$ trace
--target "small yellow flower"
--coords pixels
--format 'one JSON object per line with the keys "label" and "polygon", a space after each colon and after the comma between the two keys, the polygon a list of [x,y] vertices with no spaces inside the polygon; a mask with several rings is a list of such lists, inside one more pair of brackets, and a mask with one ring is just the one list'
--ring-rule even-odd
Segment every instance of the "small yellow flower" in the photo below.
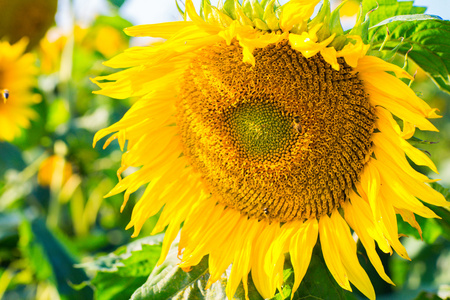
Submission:
{"label": "small yellow flower", "polygon": [[30,119],[37,117],[35,111],[30,108],[31,105],[40,101],[40,96],[31,93],[31,89],[36,83],[36,79],[37,69],[35,65],[35,58],[33,54],[24,52],[28,42],[24,39],[11,46],[7,41],[0,41],[0,136],[0,140],[10,141],[21,134],[21,128],[27,128],[30,124]]}
{"label": "small yellow flower", "polygon": [[71,164],[62,157],[58,155],[52,155],[44,160],[41,164],[39,168],[38,175],[38,183],[42,186],[50,187],[54,181],[60,187],[65,184],[72,174],[72,168]]}
{"label": "small yellow flower", "polygon": [[59,71],[60,66],[61,62],[61,56],[64,48],[67,42],[67,37],[63,35],[55,29],[56,30],[50,29],[46,36],[46,37],[41,40],[38,50],[40,63],[40,71],[44,74],[50,74]]}
{"label": "small yellow flower", "polygon": [[[344,289],[351,290],[350,282],[371,300],[376,296],[368,276],[359,263],[351,228],[358,235],[372,264],[384,280],[392,284],[375,249],[375,243],[385,253],[397,252],[402,258],[410,259],[398,237],[396,213],[418,229],[414,214],[427,218],[437,218],[421,201],[439,206],[450,205],[443,196],[426,184],[431,179],[411,168],[406,157],[437,172],[436,168],[428,156],[405,141],[416,129],[438,131],[427,119],[437,117],[435,111],[398,78],[413,78],[402,69],[366,53],[369,48],[360,37],[339,34],[339,47],[336,34],[320,29],[327,24],[315,19],[308,22],[317,1],[293,0],[279,8],[273,3],[253,1],[244,7],[236,0],[233,7],[213,7],[205,0],[201,18],[196,12],[192,2],[187,0],[186,12],[191,21],[136,26],[125,30],[129,35],[167,38],[164,44],[132,48],[110,60],[106,65],[125,70],[93,80],[102,88],[99,93],[116,98],[141,97],[120,121],[96,133],[95,142],[113,132],[106,145],[116,138],[123,149],[127,145],[118,174],[130,167],[140,167],[138,171],[122,179],[108,196],[125,191],[125,205],[131,193],[147,183],[145,193],[135,207],[128,228],[133,227],[136,237],[147,219],[163,209],[153,234],[166,230],[160,264],[182,225],[179,246],[180,266],[187,269],[199,263],[204,256],[209,255],[210,284],[218,279],[231,264],[226,293],[231,300],[241,280],[246,290],[249,272],[257,289],[264,298],[272,298],[283,282],[283,265],[286,252],[290,254],[295,274],[293,293],[297,290],[308,268],[313,248],[319,240],[326,265],[337,282]],[[404,121],[406,131],[401,131],[393,115]]]}
{"label": "small yellow flower", "polygon": [[123,51],[127,46],[127,42],[120,32],[116,29],[112,27],[108,26],[101,26],[96,33],[95,43],[95,47],[104,57],[109,58],[121,51]]}

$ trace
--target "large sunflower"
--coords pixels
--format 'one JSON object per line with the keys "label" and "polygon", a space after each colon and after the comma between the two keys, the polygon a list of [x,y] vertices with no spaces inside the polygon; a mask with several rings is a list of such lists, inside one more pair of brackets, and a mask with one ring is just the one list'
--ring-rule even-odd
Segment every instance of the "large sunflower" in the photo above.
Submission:
{"label": "large sunflower", "polygon": [[[429,218],[438,217],[420,201],[440,206],[448,205],[444,197],[426,184],[430,180],[410,166],[406,157],[437,172],[433,163],[425,154],[407,143],[415,129],[438,131],[427,119],[437,117],[436,113],[398,77],[413,79],[406,71],[377,57],[365,55],[369,48],[357,34],[346,35],[327,25],[336,13],[330,14],[327,0],[316,18],[308,20],[319,0],[296,0],[279,7],[274,1],[247,1],[242,7],[238,1],[226,1],[224,6],[217,8],[204,1],[199,16],[190,0],[186,3],[186,15],[192,20],[134,27],[125,30],[129,35],[159,37],[167,40],[159,45],[131,48],[108,62],[108,66],[127,70],[93,80],[103,89],[99,93],[117,98],[141,97],[120,121],[96,133],[95,142],[111,133],[106,145],[116,138],[126,148],[118,174],[131,166],[141,168],[120,181],[109,195],[125,192],[125,200],[142,185],[148,184],[144,194],[135,207],[128,228],[134,226],[134,237],[138,234],[146,219],[163,209],[153,234],[167,228],[160,263],[164,258],[182,223],[179,246],[182,267],[196,266],[205,255],[209,255],[210,283],[216,281],[231,264],[226,292],[230,300],[242,280],[246,289],[249,272],[263,298],[271,298],[282,284],[285,253],[290,253],[295,273],[294,292],[306,273],[314,246],[319,240],[326,264],[338,284],[344,289],[351,290],[350,282],[369,298],[376,298],[369,278],[359,263],[350,229],[354,230],[366,249],[370,260],[382,278],[391,283],[375,250],[375,241],[383,252],[391,254],[394,249],[402,258],[409,258],[398,238],[396,213],[419,230],[414,214]],[[402,130],[393,115],[404,122]]]}
{"label": "large sunflower", "polygon": [[27,128],[30,124],[29,120],[37,116],[34,110],[30,109],[30,105],[39,101],[40,97],[31,93],[31,88],[36,82],[37,69],[35,65],[35,58],[33,54],[29,53],[24,53],[28,43],[24,38],[22,40],[13,45],[5,41],[0,41],[0,135],[0,141],[5,140],[10,141],[21,134],[20,128]]}

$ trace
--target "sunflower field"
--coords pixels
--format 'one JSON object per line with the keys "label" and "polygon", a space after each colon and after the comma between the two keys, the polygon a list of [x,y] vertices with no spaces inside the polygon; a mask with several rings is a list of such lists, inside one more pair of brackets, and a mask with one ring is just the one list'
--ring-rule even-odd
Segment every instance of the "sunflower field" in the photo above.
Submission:
{"label": "sunflower field", "polygon": [[0,0],[0,299],[136,299],[252,299],[450,299],[450,12],[445,1],[365,0],[158,0]]}

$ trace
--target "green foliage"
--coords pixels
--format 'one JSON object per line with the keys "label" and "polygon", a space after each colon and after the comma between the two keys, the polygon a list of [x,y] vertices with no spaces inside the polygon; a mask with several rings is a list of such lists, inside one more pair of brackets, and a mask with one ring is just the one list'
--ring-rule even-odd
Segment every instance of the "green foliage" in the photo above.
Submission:
{"label": "green foliage", "polygon": [[125,0],[109,0],[107,1],[115,6],[120,8],[125,2]]}
{"label": "green foliage", "polygon": [[99,257],[92,262],[78,265],[91,271],[96,271],[96,274],[91,283],[95,288],[96,299],[129,299],[133,292],[142,285],[155,266],[161,252],[162,235],[143,238],[121,247],[108,255]]}
{"label": "green foliage", "polygon": [[[168,255],[165,260],[160,266],[156,266],[151,273],[146,282],[135,291],[131,297],[132,300],[152,299],[156,300],[160,299],[163,300],[168,299],[177,300],[200,299],[206,300],[225,299],[226,277],[223,277],[211,285],[209,289],[206,288],[209,277],[208,268],[208,257],[204,257],[199,264],[193,267],[187,272],[181,269],[178,265],[180,261],[178,255],[177,243],[174,243],[169,251]],[[257,292],[251,280],[249,280],[249,298],[252,300],[262,300],[262,298]],[[237,290],[233,299],[237,300],[241,300],[245,299],[245,292],[241,282]]]}
{"label": "green foliage", "polygon": [[408,1],[386,0],[363,0],[362,3],[362,15],[365,16],[368,14],[369,22],[369,27],[375,26],[377,24],[389,18],[401,15],[422,14],[426,11],[426,7],[417,7],[413,6],[413,1]]}
{"label": "green foliage", "polygon": [[450,66],[450,28],[450,22],[442,20],[438,17],[423,14],[427,8],[413,6],[413,1],[379,0],[381,1],[369,0],[362,1],[362,16],[366,16],[368,20],[369,32],[368,38],[371,43],[372,55],[377,55],[381,56],[385,59],[389,59],[396,53],[406,56],[412,60],[428,74],[442,90],[450,93],[450,78],[449,74]]}
{"label": "green foliage", "polygon": [[[411,298],[417,295],[417,290],[430,290],[430,286],[444,286],[449,279],[447,267],[442,265],[441,261],[445,261],[450,254],[450,211],[446,208],[438,207],[428,204],[424,204],[436,213],[442,219],[426,219],[416,215],[416,220],[421,227],[423,240],[426,244],[410,238],[404,241],[414,250],[411,257],[413,261],[409,262],[395,257],[390,262],[390,269],[393,274],[392,278],[397,285],[401,290],[396,294],[403,298]],[[419,241],[421,238],[417,231],[398,217],[399,232],[415,238]],[[432,183],[431,186],[444,195],[447,200],[450,200],[450,191],[437,183]],[[436,294],[423,291],[414,299],[440,299]]]}
{"label": "green foliage", "polygon": [[[323,258],[319,241],[315,247],[312,255],[310,264],[304,278],[301,283],[298,290],[294,293],[294,299],[339,299],[343,300],[345,299],[349,300],[356,299],[356,296],[347,291],[343,290],[334,279],[327,267]],[[294,281],[294,273],[288,279],[287,284],[293,285]],[[289,300],[289,297],[284,298]],[[288,266],[290,263],[288,260]]]}
{"label": "green foliage", "polygon": [[54,131],[58,128],[57,127],[69,121],[70,117],[70,113],[67,106],[66,102],[62,99],[55,99],[50,105],[48,108],[49,118],[46,125],[47,125],[47,129],[50,131]]}
{"label": "green foliage", "polygon": [[69,299],[78,299],[78,297],[84,297],[88,298],[92,297],[92,290],[87,287],[75,291],[69,284],[79,284],[89,279],[82,269],[75,268],[74,265],[77,262],[62,243],[61,238],[56,237],[47,227],[45,223],[42,219],[37,219],[30,222],[24,221],[21,226],[21,234],[20,247],[24,255],[32,266],[38,278],[42,280],[49,279],[57,286],[59,293]]}
{"label": "green foliage", "polygon": [[198,290],[197,285],[203,285],[205,280],[204,275],[207,274],[208,268],[207,258],[206,257],[196,266],[192,270],[188,272],[183,271],[178,265],[179,261],[177,257],[177,250],[175,246],[170,251],[168,256],[162,264],[154,269],[144,284],[133,293],[131,299],[135,300],[142,299],[150,299],[161,300],[170,298],[175,299],[189,299],[189,294],[193,293],[198,294]]}
{"label": "green foliage", "polygon": [[372,42],[371,49],[374,51],[379,51],[384,54],[395,49],[395,52],[407,56],[425,71],[436,83],[442,89],[450,94],[450,79],[449,75],[450,65],[450,33],[450,21],[446,21],[431,17],[424,17],[424,15],[413,15],[411,16],[402,16],[394,17],[375,26],[370,29],[369,36]]}
{"label": "green foliage", "polygon": [[[9,169],[21,170],[25,167],[25,163],[22,157],[21,151],[15,146],[11,144],[4,142],[0,142],[0,177],[3,177],[5,175],[5,171]],[[1,185],[1,179],[0,182]]]}
{"label": "green foliage", "polygon": [[437,295],[437,294],[424,291],[423,291],[413,300],[441,300],[442,298]]}

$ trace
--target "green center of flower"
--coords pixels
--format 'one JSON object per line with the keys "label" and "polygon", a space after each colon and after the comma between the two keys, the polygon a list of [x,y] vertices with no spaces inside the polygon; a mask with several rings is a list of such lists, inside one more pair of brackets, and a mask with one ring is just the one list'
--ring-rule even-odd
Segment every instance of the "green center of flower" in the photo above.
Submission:
{"label": "green center of flower", "polygon": [[266,158],[276,154],[285,147],[293,133],[293,129],[289,120],[278,110],[272,105],[263,103],[251,104],[247,103],[238,107],[230,113],[230,118],[229,122],[232,136],[235,138],[236,144],[241,146],[243,150],[253,157]]}

